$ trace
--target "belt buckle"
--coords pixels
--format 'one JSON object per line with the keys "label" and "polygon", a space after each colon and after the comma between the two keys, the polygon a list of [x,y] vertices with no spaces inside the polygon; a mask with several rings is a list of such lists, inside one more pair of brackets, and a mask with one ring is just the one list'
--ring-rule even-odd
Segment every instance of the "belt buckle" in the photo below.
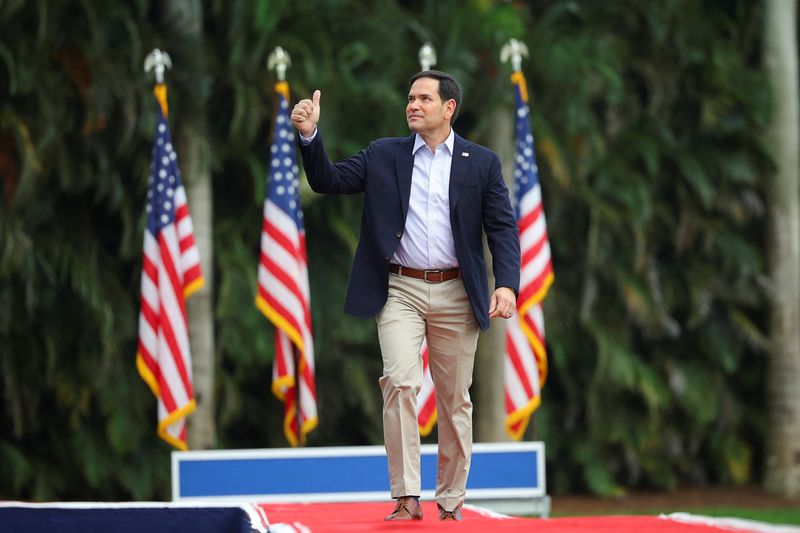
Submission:
{"label": "belt buckle", "polygon": [[[423,276],[423,280],[428,283],[437,283],[443,281],[443,270],[425,270]],[[438,280],[428,278],[428,274],[438,274],[439,276]]]}

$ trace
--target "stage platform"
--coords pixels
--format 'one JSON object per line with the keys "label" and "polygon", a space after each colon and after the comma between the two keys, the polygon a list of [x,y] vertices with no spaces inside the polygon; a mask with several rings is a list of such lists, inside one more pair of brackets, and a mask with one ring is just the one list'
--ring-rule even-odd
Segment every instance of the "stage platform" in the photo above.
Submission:
{"label": "stage platform", "polygon": [[[475,444],[462,522],[441,522],[433,499],[436,469],[436,445],[422,446],[422,503],[425,520],[409,522],[386,522],[382,519],[394,509],[388,490],[386,455],[383,446],[172,452],[173,502],[124,502],[46,503],[0,502],[0,533],[175,533],[314,533],[392,531],[441,531],[455,528],[461,533],[481,532],[594,533],[628,532],[635,533],[719,533],[724,531],[763,533],[800,533],[800,528],[736,520],[681,515],[657,516],[602,516],[547,519],[551,502],[545,491],[544,447],[542,443]],[[505,504],[521,517],[495,512]]]}
{"label": "stage platform", "polygon": [[0,533],[169,533],[180,532],[203,533],[284,533],[395,532],[458,531],[462,533],[486,532],[497,533],[525,532],[550,533],[710,533],[733,532],[772,533],[800,533],[800,527],[779,526],[743,520],[700,517],[686,514],[663,516],[607,516],[552,518],[525,518],[502,515],[477,507],[466,505],[463,511],[464,522],[439,522],[435,503],[426,500],[423,504],[424,520],[409,522],[384,522],[383,517],[393,510],[391,502],[291,503],[267,503],[220,506],[212,505],[153,502],[129,503],[102,503],[98,502],[37,504],[20,502],[0,502]]}

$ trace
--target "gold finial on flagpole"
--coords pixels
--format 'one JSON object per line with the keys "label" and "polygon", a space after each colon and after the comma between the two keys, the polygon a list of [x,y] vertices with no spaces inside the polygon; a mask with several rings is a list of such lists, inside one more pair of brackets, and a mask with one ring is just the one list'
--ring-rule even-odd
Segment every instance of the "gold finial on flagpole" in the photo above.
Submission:
{"label": "gold finial on flagpole", "polygon": [[502,47],[500,57],[502,62],[507,62],[510,58],[512,62],[512,67],[515,72],[521,71],[521,65],[522,57],[528,57],[529,54],[527,46],[521,41],[511,38],[507,44]]}
{"label": "gold finial on flagpole", "polygon": [[172,64],[171,59],[168,53],[157,48],[152,50],[150,54],[146,58],[144,64],[144,69],[147,74],[151,70],[155,70],[155,78],[157,84],[164,84],[164,75],[165,69],[172,69]]}
{"label": "gold finial on flagpole", "polygon": [[268,63],[267,65],[269,70],[275,70],[279,81],[285,81],[286,70],[291,64],[291,59],[289,55],[281,46],[277,46],[268,57]]}
{"label": "gold finial on flagpole", "polygon": [[437,59],[435,50],[430,42],[426,42],[420,49],[418,57],[422,71],[426,71],[436,64]]}
{"label": "gold finial on flagpole", "polygon": [[167,89],[164,83],[164,70],[172,68],[172,62],[169,54],[156,48],[145,58],[144,67],[146,74],[151,70],[155,70],[155,78],[156,84],[153,90],[157,100],[165,117],[168,115],[167,93]]}

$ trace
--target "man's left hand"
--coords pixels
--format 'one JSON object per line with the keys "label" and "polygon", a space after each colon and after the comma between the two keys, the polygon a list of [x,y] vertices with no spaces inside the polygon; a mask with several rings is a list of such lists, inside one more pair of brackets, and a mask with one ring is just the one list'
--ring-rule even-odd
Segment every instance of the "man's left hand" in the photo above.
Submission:
{"label": "man's left hand", "polygon": [[500,287],[495,290],[490,299],[489,318],[495,318],[499,317],[507,319],[512,317],[516,310],[516,297],[514,291],[506,287]]}

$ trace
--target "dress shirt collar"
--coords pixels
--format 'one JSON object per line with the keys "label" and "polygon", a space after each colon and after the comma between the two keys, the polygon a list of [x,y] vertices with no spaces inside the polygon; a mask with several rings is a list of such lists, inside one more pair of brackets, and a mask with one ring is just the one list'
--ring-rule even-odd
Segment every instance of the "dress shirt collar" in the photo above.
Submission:
{"label": "dress shirt collar", "polygon": [[[447,147],[448,152],[452,157],[454,146],[454,138],[455,136],[454,131],[451,127],[450,133],[446,139],[443,144]],[[424,140],[420,134],[415,134],[415,140],[414,145],[412,150],[412,154],[415,155],[419,149],[426,144]]]}

